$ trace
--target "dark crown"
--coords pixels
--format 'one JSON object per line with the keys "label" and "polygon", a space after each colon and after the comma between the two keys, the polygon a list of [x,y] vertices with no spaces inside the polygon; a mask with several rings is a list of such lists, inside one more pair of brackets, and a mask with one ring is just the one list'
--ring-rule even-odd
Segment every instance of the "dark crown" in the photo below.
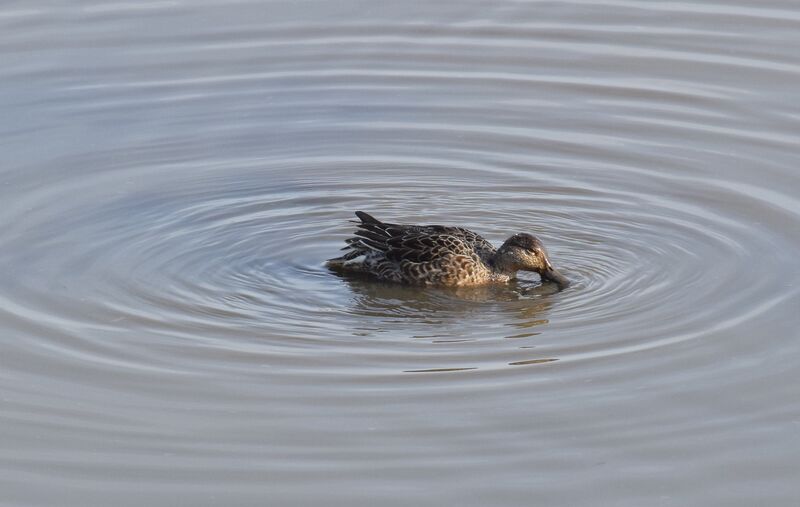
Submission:
{"label": "dark crown", "polygon": [[520,233],[513,236],[506,242],[509,246],[515,246],[531,251],[542,248],[542,243],[535,237],[529,234],[524,233]]}

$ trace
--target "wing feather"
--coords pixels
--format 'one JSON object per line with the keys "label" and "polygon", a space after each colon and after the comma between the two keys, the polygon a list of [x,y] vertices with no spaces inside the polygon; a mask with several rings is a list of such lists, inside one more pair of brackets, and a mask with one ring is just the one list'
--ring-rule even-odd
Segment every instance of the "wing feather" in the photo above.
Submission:
{"label": "wing feather", "polygon": [[431,281],[441,278],[456,278],[480,268],[481,260],[486,258],[494,252],[494,247],[483,238],[473,232],[463,228],[437,225],[405,225],[382,222],[366,213],[357,210],[356,215],[360,220],[354,236],[346,240],[345,255],[333,261],[353,259],[361,255],[367,255],[367,263],[389,267],[393,277],[383,276],[384,269],[379,270],[382,278],[402,277],[412,284],[421,280]]}

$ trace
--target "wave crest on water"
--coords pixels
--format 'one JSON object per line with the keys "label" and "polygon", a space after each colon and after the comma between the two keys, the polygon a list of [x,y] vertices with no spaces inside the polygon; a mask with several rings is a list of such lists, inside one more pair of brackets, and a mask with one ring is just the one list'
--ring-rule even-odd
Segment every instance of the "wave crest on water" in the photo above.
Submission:
{"label": "wave crest on water", "polygon": [[[68,228],[57,222],[58,205],[41,214],[42,223],[32,225],[44,247],[63,252],[57,259],[32,259],[32,268],[82,294],[81,313],[68,309],[49,317],[79,329],[103,323],[104,328],[138,328],[225,347],[230,345],[280,356],[299,347],[341,350],[353,344],[362,349],[371,340],[379,341],[386,371],[468,368],[479,370],[542,362],[538,359],[589,359],[663,346],[703,336],[709,329],[724,329],[794,295],[767,266],[786,261],[776,242],[786,241],[768,221],[758,228],[744,227],[731,210],[731,203],[772,219],[796,219],[795,212],[758,199],[750,187],[735,187],[696,177],[688,189],[684,181],[648,171],[611,175],[587,185],[575,171],[560,171],[558,176],[543,168],[497,172],[485,167],[439,175],[449,178],[449,186],[429,187],[423,178],[428,172],[408,163],[398,172],[395,160],[349,165],[347,181],[331,175],[341,163],[335,159],[302,161],[293,168],[249,168],[230,176],[212,172],[180,191],[164,191],[145,183],[134,192],[111,198],[100,208],[71,207]],[[548,291],[533,273],[510,285],[454,290],[403,287],[362,279],[341,279],[324,269],[322,262],[336,252],[351,228],[351,209],[367,208],[386,220],[414,223],[438,223],[470,227],[498,244],[512,232],[531,232],[543,238],[555,263],[575,282],[564,292]],[[435,345],[436,368],[408,368],[420,360],[406,351],[410,339]],[[59,291],[43,293],[36,278],[26,288],[29,300],[58,307]],[[458,344],[477,342],[498,344],[485,356]],[[390,192],[376,200],[369,196],[371,188],[394,187],[403,180],[402,192]],[[409,209],[415,192],[436,208]],[[523,357],[541,344],[547,346],[547,358]]]}

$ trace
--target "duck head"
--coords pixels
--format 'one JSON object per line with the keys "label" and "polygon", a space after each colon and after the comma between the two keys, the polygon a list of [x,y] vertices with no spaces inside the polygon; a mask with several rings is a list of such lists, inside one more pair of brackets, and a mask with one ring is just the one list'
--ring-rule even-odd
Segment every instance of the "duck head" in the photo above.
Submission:
{"label": "duck head", "polygon": [[509,237],[497,251],[495,255],[495,266],[500,270],[506,273],[512,274],[520,270],[537,272],[543,281],[550,281],[556,283],[561,290],[570,285],[570,281],[552,266],[545,249],[540,240],[529,234],[522,233]]}

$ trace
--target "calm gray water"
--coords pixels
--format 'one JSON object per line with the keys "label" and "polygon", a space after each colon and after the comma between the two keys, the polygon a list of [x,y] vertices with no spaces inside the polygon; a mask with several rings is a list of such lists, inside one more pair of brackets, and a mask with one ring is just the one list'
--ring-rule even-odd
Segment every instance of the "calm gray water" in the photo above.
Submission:
{"label": "calm gray water", "polygon": [[[646,2],[622,0],[543,2],[459,1],[425,2],[87,1],[28,0],[7,2],[0,13],[0,500],[2,506],[488,505],[599,506],[795,506],[800,504],[800,284],[800,4],[794,1]],[[356,208],[388,221],[463,225],[498,243],[515,231],[538,234],[574,286],[556,294],[531,274],[512,286],[453,291],[413,289],[339,278],[322,267],[350,233]]]}

